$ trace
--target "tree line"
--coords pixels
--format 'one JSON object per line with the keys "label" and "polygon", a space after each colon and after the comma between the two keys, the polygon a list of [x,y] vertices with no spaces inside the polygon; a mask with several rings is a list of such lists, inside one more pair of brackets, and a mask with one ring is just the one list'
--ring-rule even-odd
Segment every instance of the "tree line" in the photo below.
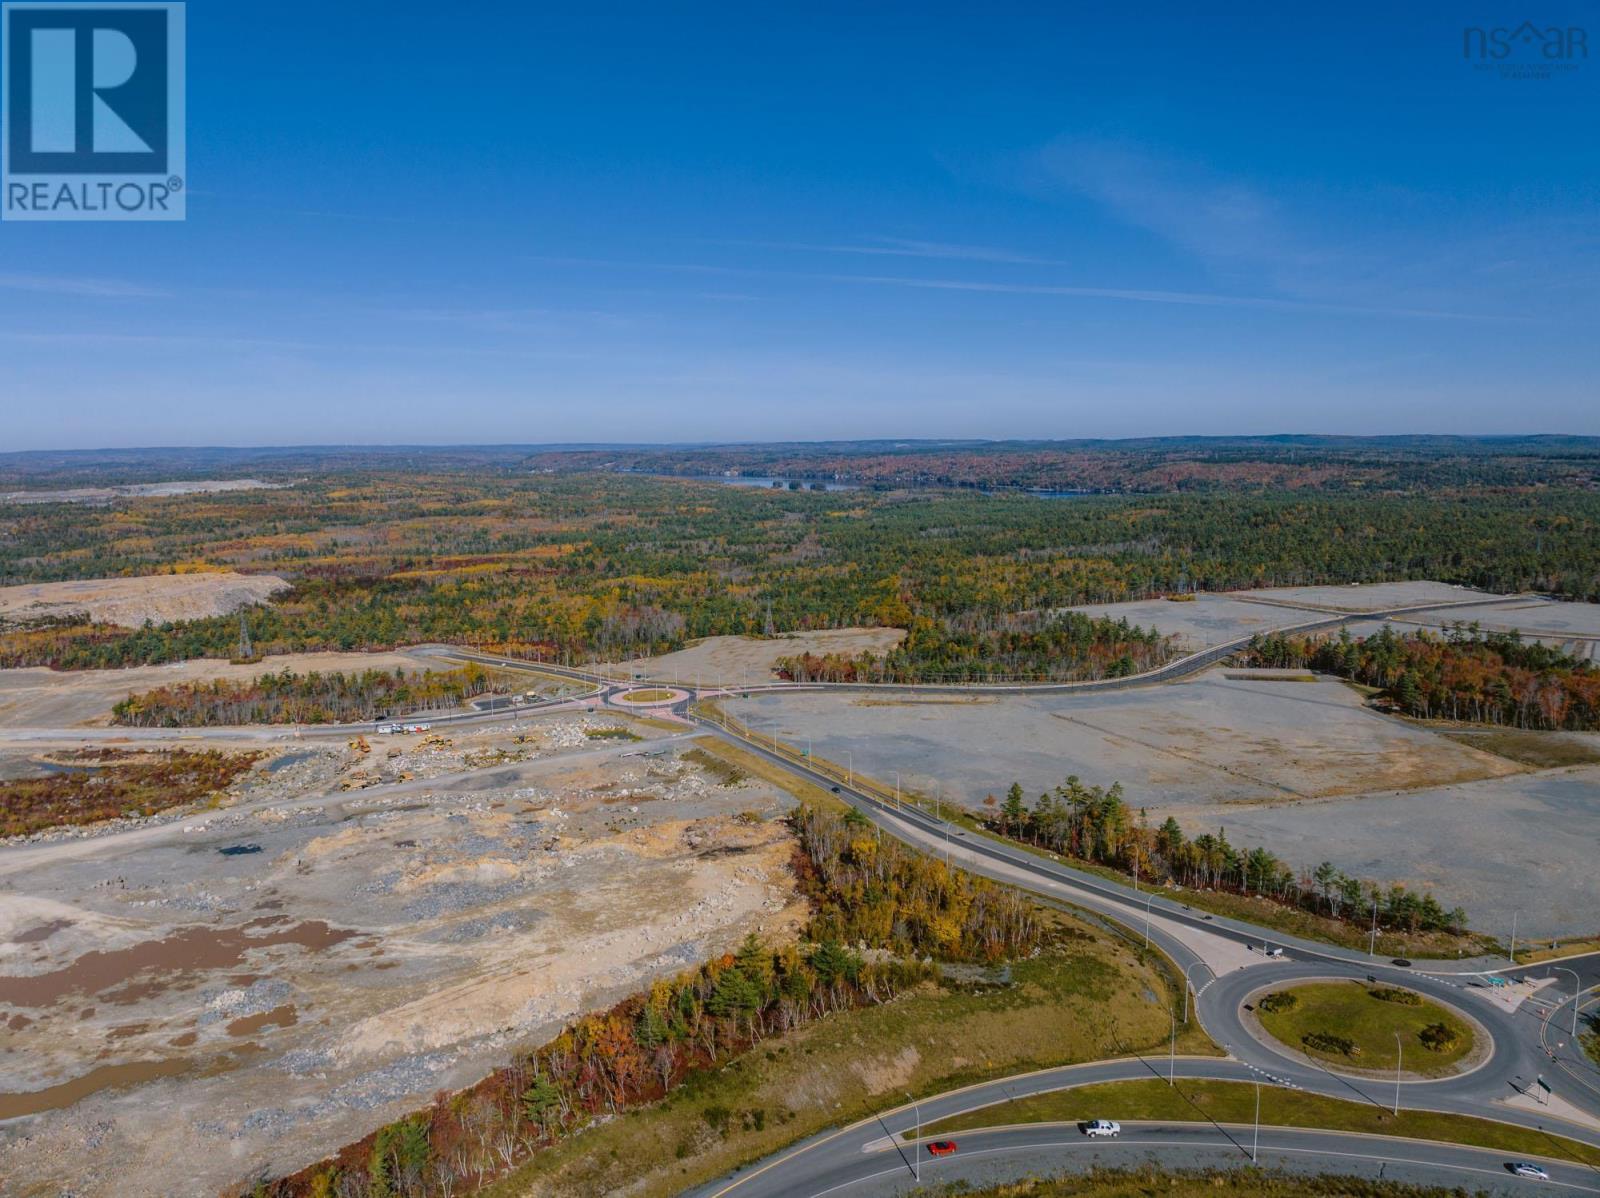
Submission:
{"label": "tree line", "polygon": [[178,683],[131,695],[113,706],[113,723],[138,727],[178,727],[258,724],[321,724],[371,720],[379,717],[459,708],[470,699],[508,686],[509,677],[472,664],[446,671],[366,670],[358,672],[293,672],[287,668],[248,680],[219,679]]}
{"label": "tree line", "polygon": [[1326,861],[1311,871],[1293,867],[1264,847],[1243,849],[1230,844],[1223,830],[1189,838],[1170,815],[1158,828],[1149,828],[1144,811],[1129,808],[1120,783],[1107,788],[1085,785],[1075,774],[1028,805],[1021,783],[1013,783],[1002,802],[986,801],[985,823],[1000,834],[1076,859],[1112,868],[1154,885],[1169,880],[1187,887],[1263,897],[1286,907],[1360,924],[1375,910],[1386,926],[1413,932],[1441,931],[1456,934],[1466,931],[1467,915],[1460,907],[1446,911],[1431,893],[1417,894],[1399,885],[1385,886],[1352,878]]}
{"label": "tree line", "polygon": [[793,681],[866,682],[977,682],[1010,680],[1055,681],[1122,677],[1156,668],[1172,657],[1171,638],[1130,624],[1126,619],[1103,618],[1068,611],[1048,613],[1023,613],[991,619],[938,619],[909,615],[907,639],[886,654],[801,654],[780,658],[775,666],[780,675]]}
{"label": "tree line", "polygon": [[1039,945],[1042,929],[1028,904],[1010,892],[876,836],[863,818],[803,807],[790,818],[798,837],[797,865],[814,914],[799,943],[773,946],[750,934],[738,949],[635,994],[606,1011],[583,1016],[548,1043],[517,1058],[467,1090],[439,1097],[429,1108],[387,1125],[324,1162],[253,1188],[261,1198],[449,1198],[485,1185],[534,1153],[591,1123],[663,1097],[697,1073],[716,1068],[763,1040],[840,1010],[883,1003],[937,975],[928,959],[985,961],[1029,954]]}
{"label": "tree line", "polygon": [[1503,725],[1536,730],[1592,730],[1600,728],[1600,670],[1547,645],[1523,640],[1518,633],[1484,632],[1474,624],[1454,624],[1441,635],[1422,631],[1398,634],[1389,625],[1373,636],[1357,639],[1343,629],[1337,638],[1273,635],[1253,637],[1248,652],[1249,660],[1264,666],[1308,667],[1376,688],[1403,713],[1411,716]]}

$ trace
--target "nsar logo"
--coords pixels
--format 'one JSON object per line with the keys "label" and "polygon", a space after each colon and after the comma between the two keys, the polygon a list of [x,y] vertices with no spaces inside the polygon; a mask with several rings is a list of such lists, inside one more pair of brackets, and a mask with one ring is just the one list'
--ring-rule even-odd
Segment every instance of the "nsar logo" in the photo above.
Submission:
{"label": "nsar logo", "polygon": [[16,2],[0,4],[0,215],[6,220],[182,220],[185,215],[184,3],[81,4]]}

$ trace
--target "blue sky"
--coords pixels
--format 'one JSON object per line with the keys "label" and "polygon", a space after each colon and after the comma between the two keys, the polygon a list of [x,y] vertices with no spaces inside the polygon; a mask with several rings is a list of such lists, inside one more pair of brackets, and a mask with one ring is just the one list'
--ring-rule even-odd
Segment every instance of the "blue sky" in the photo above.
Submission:
{"label": "blue sky", "polygon": [[1600,31],[1595,4],[1251,5],[561,5],[192,1],[189,5],[189,220],[182,224],[0,224],[1,449],[177,444],[740,440],[888,436],[1056,437],[1279,432],[1600,432],[1600,141],[1600,60],[1547,79],[1506,78],[1462,60],[1462,28],[1537,22]]}

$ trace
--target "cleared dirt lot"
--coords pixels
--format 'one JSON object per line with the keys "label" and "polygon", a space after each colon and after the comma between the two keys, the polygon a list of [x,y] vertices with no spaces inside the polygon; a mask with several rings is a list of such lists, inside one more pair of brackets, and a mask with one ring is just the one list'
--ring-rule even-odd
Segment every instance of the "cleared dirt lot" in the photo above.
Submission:
{"label": "cleared dirt lot", "polygon": [[61,502],[94,504],[107,503],[119,498],[164,497],[262,489],[279,489],[284,485],[252,479],[204,480],[120,485],[108,487],[75,488],[62,490],[14,491],[0,495],[0,502],[28,504]]}
{"label": "cleared dirt lot", "polygon": [[1161,633],[1179,638],[1181,648],[1196,650],[1258,633],[1265,633],[1318,618],[1318,613],[1244,601],[1222,594],[1203,594],[1192,600],[1179,602],[1163,599],[1076,607],[1071,609],[1091,616],[1126,620],[1133,625],[1155,629]]}
{"label": "cleared dirt lot", "polygon": [[139,628],[147,621],[157,624],[221,615],[265,601],[273,594],[288,589],[290,584],[276,575],[245,575],[229,572],[218,572],[67,581],[0,587],[0,619],[19,621],[53,617],[88,618],[95,621],[131,628]]}
{"label": "cleared dirt lot", "polygon": [[1478,928],[1498,933],[1502,914],[1520,906],[1526,932],[1535,936],[1593,932],[1600,921],[1600,895],[1592,865],[1600,835],[1600,766],[1536,772],[1514,761],[1364,708],[1356,692],[1331,678],[1308,682],[1229,679],[1221,669],[1182,683],[1112,694],[905,701],[815,692],[730,701],[728,709],[766,735],[775,729],[781,738],[892,786],[897,772],[905,789],[971,806],[1019,781],[1031,798],[1073,773],[1092,785],[1122,781],[1131,805],[1146,808],[1153,823],[1173,814],[1191,834],[1222,827],[1236,845],[1265,845],[1295,865],[1331,860],[1349,873],[1431,887],[1446,905],[1463,905]]}
{"label": "cleared dirt lot", "polygon": [[1404,618],[1394,621],[1403,628],[1417,624],[1438,628],[1454,622],[1475,623],[1485,631],[1520,632],[1523,636],[1558,647],[1570,655],[1581,659],[1600,660],[1600,604],[1575,603],[1530,597],[1527,602],[1480,608],[1470,607],[1451,611],[1448,618],[1423,622],[1420,617]]}
{"label": "cleared dirt lot", "polygon": [[842,763],[853,752],[856,770],[889,781],[900,770],[903,785],[946,801],[974,805],[1019,780],[1031,796],[1073,774],[1094,785],[1122,781],[1131,801],[1158,816],[1171,806],[1203,807],[1221,813],[1244,804],[1306,799],[1505,775],[1519,768],[1503,759],[1368,710],[1355,692],[1337,681],[1256,681],[1227,678],[1225,671],[1212,671],[1191,681],[1166,686],[1096,695],[1040,695],[922,700],[809,692],[731,700],[728,709],[764,734],[776,727],[780,737],[799,744],[811,737],[815,753]]}
{"label": "cleared dirt lot", "polygon": [[325,653],[272,656],[253,664],[236,665],[219,659],[196,659],[180,663],[115,670],[61,671],[39,668],[0,670],[0,727],[67,727],[84,723],[107,724],[113,706],[131,693],[182,682],[221,678],[244,680],[287,669],[298,673],[397,669],[417,670],[454,668],[459,663],[445,662],[417,650],[385,653]]}
{"label": "cleared dirt lot", "polygon": [[638,674],[701,684],[746,684],[774,679],[773,666],[778,659],[808,652],[819,654],[836,653],[854,655],[864,652],[883,654],[896,646],[905,636],[904,630],[892,628],[848,628],[791,634],[769,639],[729,636],[708,637],[678,652],[601,667],[601,671],[622,679]]}
{"label": "cleared dirt lot", "polygon": [[[1600,843],[1600,766],[1588,766],[1407,791],[1283,807],[1238,809],[1228,816],[1227,831],[1236,842],[1285,845],[1289,858],[1310,861],[1331,858],[1352,874],[1398,880],[1416,888],[1431,889],[1447,904],[1466,907],[1474,928],[1507,938],[1515,912],[1520,939],[1586,934],[1600,930],[1600,879],[1593,866]],[[1180,823],[1195,822],[1180,811]]]}
{"label": "cleared dirt lot", "polygon": [[[1430,603],[1455,604],[1477,598],[1490,599],[1495,596],[1438,582],[1414,581],[1406,582],[1342,586],[1273,588],[1221,593],[1199,593],[1191,600],[1176,601],[1165,599],[1082,606],[1069,609],[1094,616],[1119,619],[1177,637],[1182,648],[1195,650],[1320,619],[1330,612],[1358,612],[1393,609]],[[1484,612],[1499,612],[1499,607],[1489,607]]]}
{"label": "cleared dirt lot", "polygon": [[630,723],[642,740],[595,739],[590,733],[626,724],[620,717],[563,715],[449,738],[376,738],[367,754],[340,747],[296,747],[227,808],[137,832],[0,849],[0,1119],[0,1172],[7,1192],[143,1195],[217,1192],[262,1170],[291,1170],[447,1089],[474,1080],[516,1046],[538,1042],[574,1016],[733,945],[752,929],[781,939],[803,918],[787,866],[793,842],[776,817],[791,801],[770,785],[706,771],[691,738]]}
{"label": "cleared dirt lot", "polygon": [[1238,597],[1294,604],[1310,608],[1353,612],[1372,611],[1434,603],[1446,604],[1463,602],[1477,597],[1488,599],[1496,597],[1490,593],[1428,580],[1325,586],[1268,588],[1235,592]]}

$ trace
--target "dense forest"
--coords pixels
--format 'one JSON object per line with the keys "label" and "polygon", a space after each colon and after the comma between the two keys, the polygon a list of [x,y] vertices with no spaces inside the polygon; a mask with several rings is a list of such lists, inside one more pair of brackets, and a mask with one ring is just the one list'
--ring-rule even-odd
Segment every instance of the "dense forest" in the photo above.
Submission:
{"label": "dense forest", "polygon": [[[294,588],[247,615],[257,651],[359,650],[430,641],[504,646],[555,660],[617,659],[677,648],[690,638],[727,633],[752,635],[864,624],[903,627],[911,633],[893,668],[925,674],[1030,673],[1077,653],[1083,672],[1111,672],[1158,651],[1130,636],[1120,647],[1102,633],[1082,644],[1078,630],[1048,615],[1061,608],[1201,590],[1427,577],[1503,592],[1531,589],[1579,599],[1600,599],[1600,494],[1578,489],[1440,491],[1434,494],[1244,493],[1097,496],[1063,500],[958,492],[818,494],[605,474],[531,475],[354,473],[321,476],[274,489],[118,501],[97,507],[58,503],[0,506],[0,581],[8,583],[202,569],[269,571],[287,576]],[[135,629],[61,621],[0,630],[0,666],[110,667],[232,654],[240,641],[237,617],[217,617]]]}
{"label": "dense forest", "polygon": [[1375,635],[1357,640],[1344,631],[1337,639],[1273,635],[1252,639],[1249,659],[1264,666],[1307,666],[1376,688],[1403,713],[1412,716],[1505,725],[1536,730],[1600,730],[1600,669],[1540,643],[1523,641],[1517,633],[1485,633],[1472,626],[1455,625],[1439,636],[1422,631],[1400,635],[1387,626]]}
{"label": "dense forest", "polygon": [[1028,806],[1021,785],[1013,783],[1004,800],[990,807],[987,822],[998,833],[1077,859],[1111,867],[1155,885],[1168,878],[1183,886],[1261,896],[1285,906],[1362,924],[1375,909],[1386,926],[1413,932],[1465,932],[1467,917],[1464,909],[1444,910],[1430,893],[1418,895],[1396,884],[1386,887],[1349,877],[1326,861],[1310,872],[1295,869],[1264,848],[1242,850],[1229,843],[1223,830],[1189,839],[1171,816],[1156,830],[1148,827],[1143,814],[1129,809],[1119,783],[1108,788],[1086,786],[1073,775]]}
{"label": "dense forest", "polygon": [[1032,953],[1043,932],[1031,908],[1011,893],[874,835],[864,818],[803,808],[792,818],[800,839],[796,862],[815,914],[800,943],[773,948],[750,935],[737,950],[574,1023],[551,1041],[459,1094],[441,1095],[431,1108],[384,1127],[325,1162],[253,1190],[263,1198],[443,1198],[481,1186],[544,1146],[635,1105],[658,1100],[697,1072],[717,1067],[762,1040],[842,1009],[886,1002],[937,973],[924,959],[992,961]]}
{"label": "dense forest", "polygon": [[245,681],[222,679],[178,683],[129,696],[113,707],[113,723],[138,727],[174,727],[261,724],[317,724],[361,721],[388,716],[461,707],[470,699],[508,685],[507,679],[472,663],[462,668],[446,671],[367,670],[358,673],[314,672],[299,674],[286,669]]}

